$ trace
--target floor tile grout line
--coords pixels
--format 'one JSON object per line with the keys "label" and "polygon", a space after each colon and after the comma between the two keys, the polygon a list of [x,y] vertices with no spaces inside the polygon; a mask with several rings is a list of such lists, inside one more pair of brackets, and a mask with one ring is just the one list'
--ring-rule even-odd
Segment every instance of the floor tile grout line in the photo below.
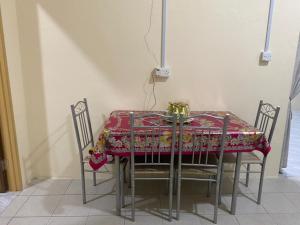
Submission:
{"label": "floor tile grout line", "polygon": [[10,223],[13,219],[13,217],[11,217],[8,222],[7,225],[11,224]]}
{"label": "floor tile grout line", "polygon": [[271,214],[272,213],[268,213],[268,214],[273,222],[277,225],[279,225],[274,219]]}
{"label": "floor tile grout line", "polygon": [[84,223],[84,225],[87,225],[88,217],[87,215]]}
{"label": "floor tile grout line", "polygon": [[[4,212],[12,203],[18,196],[15,196],[17,197],[13,199],[5,208],[0,214],[0,217],[4,217],[2,216]],[[27,197],[27,198],[24,202],[19,208],[16,212],[15,215],[17,214],[20,209],[21,208],[22,208],[24,204],[28,201],[29,197]]]}
{"label": "floor tile grout line", "polygon": [[63,200],[65,195],[64,195],[60,197],[60,199],[57,204],[54,208],[50,216],[52,217],[56,210],[59,206],[60,204]]}
{"label": "floor tile grout line", "polygon": [[[268,215],[273,223],[275,224],[273,225],[279,225],[273,218],[270,213],[267,213],[263,215]],[[288,213],[281,213],[284,214],[290,214]],[[254,213],[253,215],[255,215]]]}
{"label": "floor tile grout line", "polygon": [[271,214],[269,212],[263,204],[263,202],[261,202],[261,206],[263,207],[267,214]]}
{"label": "floor tile grout line", "polygon": [[[39,191],[37,187],[42,188],[43,188],[42,183],[45,182],[47,182],[48,180],[48,182],[60,180],[61,181],[69,181],[69,183],[66,188],[66,189],[62,194],[64,195],[66,192],[70,184],[72,179],[53,179],[49,178],[49,179],[42,181],[44,182],[38,183],[33,186],[37,186],[35,188],[35,190],[30,194],[34,196],[38,196],[41,194],[36,195],[35,192]],[[50,193],[49,195],[51,195]]]}
{"label": "floor tile grout line", "polygon": [[73,179],[71,179],[64,193],[64,195],[65,195],[71,185],[73,181]]}
{"label": "floor tile grout line", "polygon": [[[0,217],[2,217],[2,215],[7,208],[8,206],[9,208],[9,204],[10,206],[14,200],[17,196],[15,196],[10,202],[8,205],[4,207],[3,211],[0,212]],[[5,197],[5,196],[4,195],[4,197]]]}
{"label": "floor tile grout line", "polygon": [[[47,196],[73,196],[71,195],[77,196],[81,196],[81,194],[46,194],[42,195],[42,194],[40,195],[17,195],[20,196],[25,196],[32,197]],[[103,194],[87,194],[87,196],[115,196],[115,194],[105,193],[101,193]]]}
{"label": "floor tile grout line", "polygon": [[27,198],[23,203],[18,209],[14,215],[13,217],[15,217],[21,209],[25,204],[27,202],[28,202],[30,197],[27,197]]}
{"label": "floor tile grout line", "polygon": [[234,215],[234,217],[238,225],[241,225],[236,215]]}
{"label": "floor tile grout line", "polygon": [[[268,210],[263,206],[263,203],[261,203],[262,207],[264,207],[265,210],[266,210],[267,214],[272,215],[272,214],[293,214],[293,213],[289,213],[289,212],[282,212],[282,213],[279,213],[277,212],[277,213],[274,212],[271,212]],[[295,213],[295,212],[294,212]]]}
{"label": "floor tile grout line", "polygon": [[68,215],[62,216],[52,216],[46,215],[48,216],[44,215],[40,215],[42,216],[14,216],[14,218],[73,218],[71,217],[78,218],[87,217],[87,215],[85,216],[66,216]]}
{"label": "floor tile grout line", "polygon": [[285,197],[295,208],[296,210],[297,206],[287,197],[286,193],[283,193],[283,194]]}
{"label": "floor tile grout line", "polygon": [[48,223],[45,225],[50,225],[52,221],[52,218],[75,218],[73,217],[78,218],[85,218],[84,225],[86,225],[88,216],[72,216],[66,217],[68,216],[64,216],[58,217],[52,216],[50,217],[49,218]]}
{"label": "floor tile grout line", "polygon": [[50,225],[51,221],[51,216],[48,220],[47,224],[45,225]]}

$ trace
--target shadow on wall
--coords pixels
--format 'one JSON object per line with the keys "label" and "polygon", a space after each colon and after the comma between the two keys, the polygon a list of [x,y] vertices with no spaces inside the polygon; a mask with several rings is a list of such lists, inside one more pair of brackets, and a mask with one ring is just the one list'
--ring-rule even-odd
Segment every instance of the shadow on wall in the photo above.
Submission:
{"label": "shadow on wall", "polygon": [[[56,145],[61,145],[61,143],[65,138],[69,142],[68,145],[69,146],[61,156],[57,158],[56,162],[50,164],[52,165],[59,164],[63,164],[68,161],[74,162],[78,163],[79,161],[75,155],[77,147],[74,142],[72,134],[73,134],[73,123],[70,115],[66,118],[66,122],[50,133],[47,133],[47,137],[41,141],[34,149],[31,149],[31,151],[24,160],[25,170],[34,172],[35,176],[32,178],[45,177],[49,176],[42,174],[49,174],[51,169],[49,160],[50,158],[51,151],[56,148]],[[70,171],[75,169],[73,165],[66,165],[66,169],[61,174],[70,174]],[[41,163],[44,167],[43,168],[44,171],[36,171]],[[66,155],[68,156],[68,160],[65,159]]]}
{"label": "shadow on wall", "polygon": [[[36,7],[26,7],[22,13],[26,13],[28,21],[30,21],[30,27],[22,26],[22,21],[20,21],[19,31],[21,43],[26,43],[30,39],[30,43],[34,43],[35,48],[31,48],[31,45],[21,44],[22,66],[24,77],[23,77],[26,106],[26,116],[28,127],[28,135],[30,152],[24,152],[23,155],[25,180],[29,181],[37,176],[35,170],[40,170],[39,165],[43,165],[43,170],[50,170],[49,160],[46,156],[49,148],[47,140],[48,136],[45,101],[44,90],[44,84],[42,72],[40,43],[38,25],[38,17]],[[30,32],[27,31],[29,27]]]}
{"label": "shadow on wall", "polygon": [[[101,105],[101,112],[107,113],[111,108],[136,106],[133,101],[141,102],[140,110],[145,106],[144,102],[149,101],[149,95],[151,88],[149,77],[144,75],[146,70],[150,76],[154,65],[153,60],[145,48],[144,37],[147,27],[149,8],[134,4],[146,4],[140,1],[135,1],[133,5],[123,1],[97,0],[84,1],[80,0],[54,0],[48,1],[36,0],[19,1],[17,5],[19,20],[25,95],[27,108],[28,135],[30,146],[30,151],[23,154],[26,178],[29,182],[32,178],[55,175],[74,174],[74,165],[79,175],[77,148],[74,141],[73,124],[70,115],[69,104],[79,100],[83,97],[88,97],[92,115],[96,110],[98,114],[97,106]],[[69,45],[73,45],[72,50],[76,50],[78,54],[77,62],[73,60],[72,51],[65,50]],[[135,12],[139,15],[128,15],[129,8],[132,12],[132,7],[146,10]],[[136,65],[136,61],[141,58],[145,58],[143,65]],[[99,98],[108,91],[112,94],[108,102],[107,96]],[[67,163],[60,159],[61,152],[65,151],[62,157],[68,157]],[[66,34],[68,42],[60,43]],[[99,130],[99,126],[93,125],[94,132]],[[103,120],[100,115],[96,115],[98,122]],[[91,87],[83,87],[83,80]],[[137,17],[146,19],[136,22]],[[123,75],[133,74],[132,78]],[[76,62],[86,64],[77,66]],[[133,51],[137,47],[141,51]],[[96,67],[96,72],[90,69]],[[136,83],[141,85],[137,88]],[[135,78],[135,82],[130,81]]]}

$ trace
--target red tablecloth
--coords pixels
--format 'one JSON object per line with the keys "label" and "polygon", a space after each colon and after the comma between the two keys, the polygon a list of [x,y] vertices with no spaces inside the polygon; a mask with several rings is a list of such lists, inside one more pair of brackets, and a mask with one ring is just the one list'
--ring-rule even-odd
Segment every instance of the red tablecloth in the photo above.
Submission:
{"label": "red tablecloth", "polygon": [[[271,149],[271,148],[266,138],[263,133],[251,125],[237,117],[237,116],[230,112],[202,111],[194,111],[190,114],[200,114],[204,113],[216,116],[223,116],[226,114],[230,114],[230,122],[228,126],[228,134],[226,138],[224,150],[226,152],[250,152],[256,150],[260,151],[265,155],[267,155]],[[111,155],[130,156],[130,138],[129,133],[130,129],[129,116],[129,111],[113,111],[105,125],[104,131],[106,135],[100,134],[101,137],[105,136],[105,153]],[[192,142],[193,126],[197,126],[201,125],[211,127],[222,127],[222,122],[208,117],[206,119],[198,120],[194,120],[190,123],[191,129],[189,129],[187,133],[184,137],[184,149],[183,147],[184,154],[192,153],[191,149],[193,145]],[[170,151],[171,136],[170,131],[164,130],[163,137],[160,137],[160,151],[167,153]],[[136,144],[137,152],[143,152],[153,148],[150,146],[144,146],[145,141],[141,139],[146,137],[141,135],[140,141],[136,140]],[[138,121],[142,125],[149,125],[153,119],[154,122],[157,118],[153,117]],[[138,114],[145,113],[149,113],[149,111],[134,111]],[[220,138],[220,134],[215,133],[215,138]],[[157,111],[154,113],[166,113],[161,111]]]}

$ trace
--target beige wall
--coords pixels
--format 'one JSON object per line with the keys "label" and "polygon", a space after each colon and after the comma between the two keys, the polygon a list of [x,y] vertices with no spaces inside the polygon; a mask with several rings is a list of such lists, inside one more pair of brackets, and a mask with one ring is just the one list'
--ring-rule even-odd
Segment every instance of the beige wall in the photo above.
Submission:
{"label": "beige wall", "polygon": [[[157,64],[147,50],[144,40],[144,36],[148,29],[151,0],[132,0],[128,1],[118,0],[53,0],[49,1],[35,0],[16,0],[21,49],[23,78],[16,81],[12,79],[14,95],[22,95],[24,90],[25,111],[22,102],[14,98],[16,115],[23,114],[17,124],[28,124],[27,137],[29,148],[21,153],[27,178],[46,176],[61,177],[79,177],[78,154],[74,137],[69,105],[83,97],[87,97],[89,101],[93,127],[96,137],[105,119],[113,109],[148,109],[153,103],[151,92],[150,73]],[[172,0],[170,3],[169,16],[167,60],[172,70],[172,75],[167,81],[156,83],[157,109],[165,109],[169,100],[189,100],[192,110],[230,110],[249,122],[253,122],[258,102],[261,98],[281,106],[282,109],[274,139],[273,148],[268,161],[267,175],[276,176],[278,171],[287,102],[295,53],[300,27],[300,4],[298,0],[277,1],[275,11],[271,44],[274,60],[267,66],[259,65],[259,54],[264,45],[268,6],[268,1],[253,0],[249,1],[231,0],[227,1],[181,0]],[[159,58],[161,1],[154,0],[152,28],[148,37],[150,48]],[[18,136],[22,140],[24,134],[19,131]]]}

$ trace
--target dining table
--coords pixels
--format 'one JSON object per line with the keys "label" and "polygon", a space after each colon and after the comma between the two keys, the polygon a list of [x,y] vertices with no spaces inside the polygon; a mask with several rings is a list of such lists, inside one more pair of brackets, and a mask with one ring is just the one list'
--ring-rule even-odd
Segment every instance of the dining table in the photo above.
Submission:
{"label": "dining table", "polygon": [[[241,161],[242,154],[245,152],[260,151],[265,156],[267,156],[271,149],[271,147],[267,140],[264,133],[247,122],[243,120],[230,111],[190,111],[191,115],[205,114],[219,117],[229,114],[229,124],[228,124],[224,147],[224,154],[229,153],[236,153],[236,159],[231,206],[231,215],[236,213],[238,189],[240,175]],[[130,117],[129,119],[130,112],[134,112],[136,114],[145,114],[149,113],[166,114],[166,111],[142,111],[122,110],[112,111],[104,126],[104,128],[99,136],[105,139],[104,150],[105,154],[112,155],[114,159],[116,178],[116,214],[121,215],[121,186],[120,165],[120,159],[124,157],[130,157],[131,152],[130,147]],[[210,119],[204,119],[197,121],[190,121],[190,127],[202,125],[206,127],[220,127],[223,125],[212,118]],[[191,148],[185,148],[183,154],[187,155],[192,154]],[[165,155],[171,152],[167,145],[163,149]],[[136,155],[142,152],[145,146],[141,146],[141,149],[137,148]],[[148,121],[142,120],[139,121],[140,125],[147,124],[150,122]],[[169,132],[165,132],[166,134],[165,140],[168,140]],[[175,155],[178,150],[179,149],[175,149]],[[185,143],[188,147],[189,143]],[[190,143],[190,147],[194,144]],[[185,141],[188,142],[189,138]]]}

